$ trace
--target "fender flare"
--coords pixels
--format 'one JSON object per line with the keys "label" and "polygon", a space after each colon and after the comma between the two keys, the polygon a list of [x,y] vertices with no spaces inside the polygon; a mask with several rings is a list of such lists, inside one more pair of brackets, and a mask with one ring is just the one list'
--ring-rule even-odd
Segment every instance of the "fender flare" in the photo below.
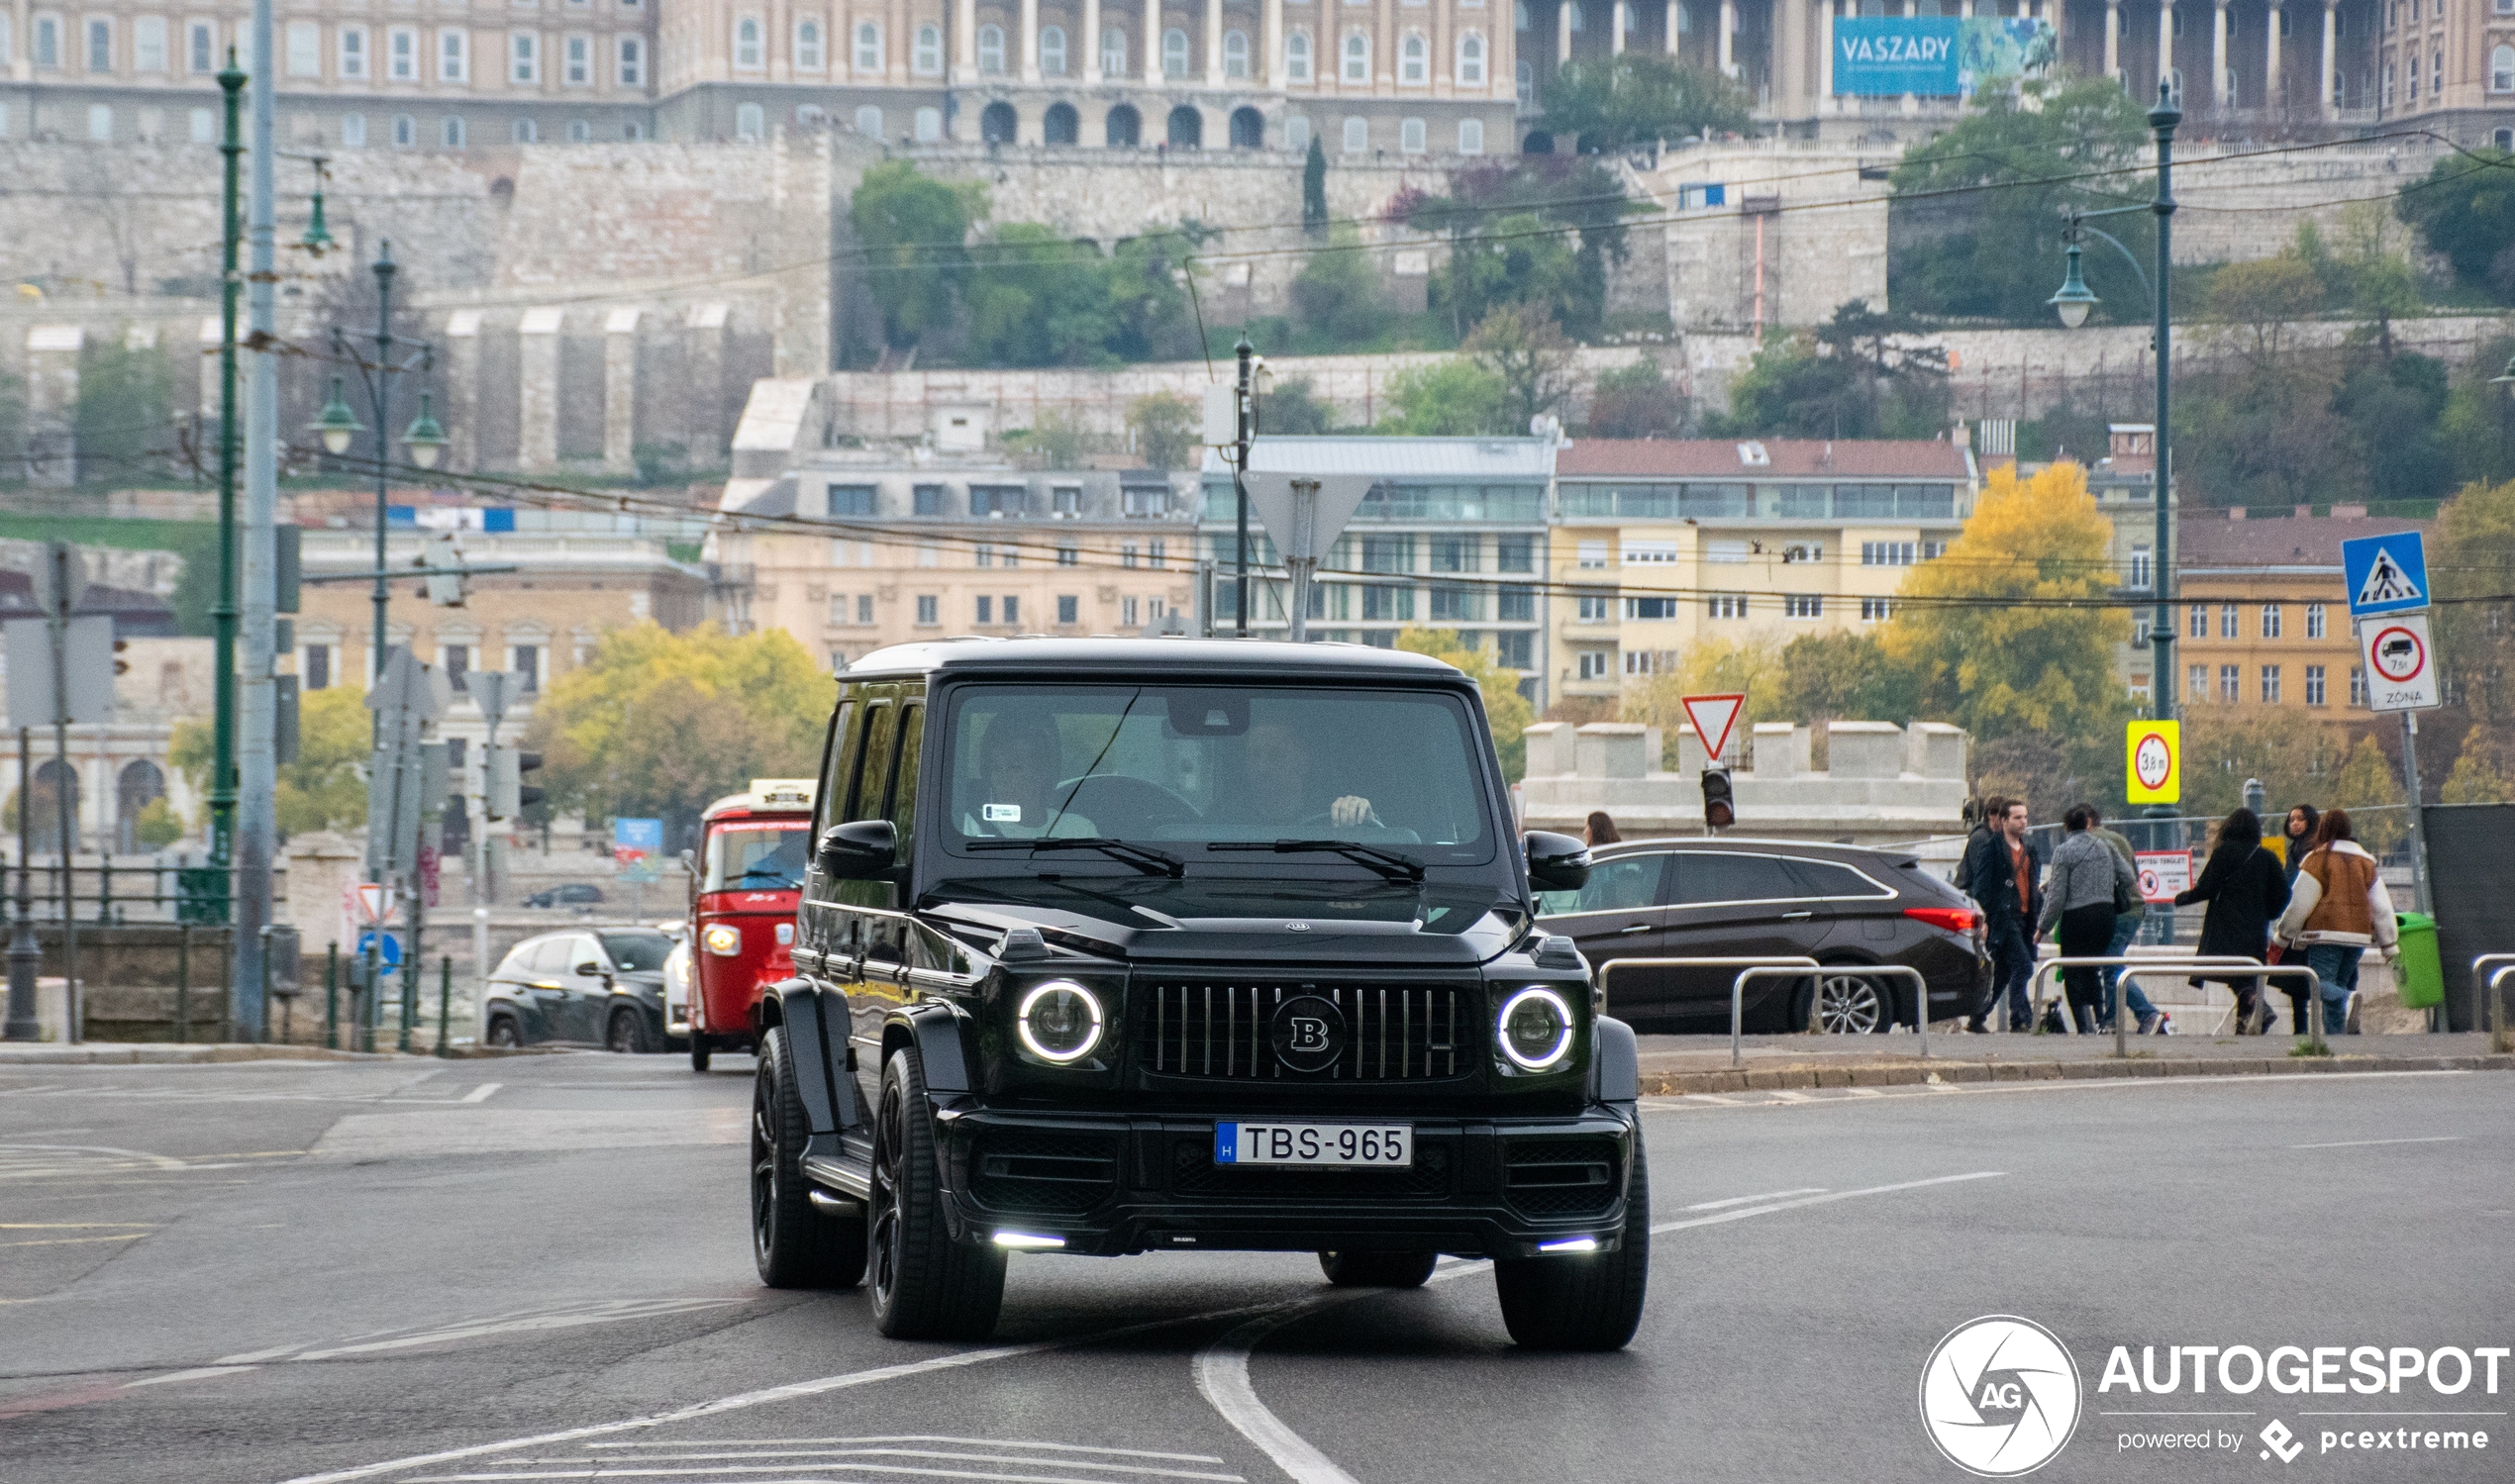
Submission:
{"label": "fender flare", "polygon": [[807,981],[796,979],[773,984],[762,996],[762,1033],[774,1025],[786,1028],[787,1054],[793,1059],[798,1087],[812,1135],[834,1135],[862,1121],[855,1108],[853,1080],[835,1077],[820,993]]}
{"label": "fender flare", "polygon": [[972,1090],[969,1069],[972,1060],[963,1041],[961,1017],[948,1004],[932,1001],[893,1012],[884,1025],[882,1037],[882,1054],[885,1059],[902,1044],[913,1044],[918,1050],[928,1094],[935,1097],[965,1094]]}
{"label": "fender flare", "polygon": [[1599,1016],[1594,1023],[1595,1094],[1600,1101],[1615,1104],[1631,1104],[1641,1097],[1636,1034],[1628,1024],[1612,1017]]}

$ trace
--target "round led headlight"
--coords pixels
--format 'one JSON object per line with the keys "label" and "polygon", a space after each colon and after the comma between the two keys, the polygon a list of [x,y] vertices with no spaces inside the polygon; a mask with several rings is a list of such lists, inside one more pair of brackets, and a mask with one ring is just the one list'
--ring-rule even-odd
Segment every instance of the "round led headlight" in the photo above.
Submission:
{"label": "round led headlight", "polygon": [[1089,1054],[1101,1039],[1105,1021],[1100,1003],[1090,990],[1070,980],[1051,980],[1032,987],[1022,998],[1016,1017],[1016,1033],[1023,1046],[1036,1057],[1056,1064],[1069,1064]]}
{"label": "round led headlight", "polygon": [[738,927],[728,924],[716,924],[707,928],[702,936],[703,944],[708,951],[714,954],[728,956],[738,954],[741,949],[741,933]]}
{"label": "round led headlight", "polygon": [[1498,1041],[1505,1056],[1518,1068],[1532,1072],[1549,1070],[1563,1061],[1573,1044],[1574,1023],[1570,1006],[1559,992],[1543,986],[1531,986],[1516,992],[1504,1004],[1497,1019]]}

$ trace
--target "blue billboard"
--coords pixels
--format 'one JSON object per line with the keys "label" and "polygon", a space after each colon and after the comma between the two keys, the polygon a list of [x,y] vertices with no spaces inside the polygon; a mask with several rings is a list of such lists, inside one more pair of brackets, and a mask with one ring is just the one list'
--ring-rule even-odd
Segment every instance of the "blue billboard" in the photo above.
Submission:
{"label": "blue billboard", "polygon": [[1841,19],[1834,22],[1833,92],[1840,96],[1901,96],[1950,97],[1969,95],[1982,80],[2041,72],[2055,60],[2054,34],[2049,22],[2020,18],[1961,18],[1943,17]]}

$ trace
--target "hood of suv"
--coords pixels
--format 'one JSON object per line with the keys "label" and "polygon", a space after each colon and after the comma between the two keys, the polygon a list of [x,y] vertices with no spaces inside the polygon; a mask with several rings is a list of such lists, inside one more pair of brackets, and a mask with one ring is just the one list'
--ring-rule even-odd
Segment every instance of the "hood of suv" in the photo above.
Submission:
{"label": "hood of suv", "polygon": [[1474,965],[1500,954],[1523,934],[1527,920],[1517,903],[1494,899],[1489,888],[1346,882],[1293,885],[1224,882],[1147,892],[1123,880],[1048,881],[1025,877],[986,883],[956,881],[953,901],[928,906],[935,916],[993,940],[1012,927],[1036,927],[1050,943],[1152,965],[1294,967],[1330,962],[1340,965]]}

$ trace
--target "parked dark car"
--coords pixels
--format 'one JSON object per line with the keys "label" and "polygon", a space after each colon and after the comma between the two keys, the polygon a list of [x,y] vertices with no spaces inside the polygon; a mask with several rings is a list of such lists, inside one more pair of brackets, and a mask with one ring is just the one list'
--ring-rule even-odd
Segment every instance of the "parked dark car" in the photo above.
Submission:
{"label": "parked dark car", "polygon": [[1024,640],[911,643],[867,654],[844,674],[825,749],[790,978],[762,1000],[750,1160],[753,1234],[759,1276],[773,1287],[869,1287],[868,1317],[892,1337],[977,1339],[996,1327],[1009,1252],[1315,1251],[1331,1284],[1415,1288],[1445,1253],[1490,1258],[1505,1328],[1523,1346],[1597,1350],[1625,1345],[1642,1316],[1651,1226],[1635,1042],[1627,1027],[1594,1013],[1578,953],[1536,924],[1532,887],[1580,888],[1588,856],[1577,839],[1516,832],[1476,683],[1437,659],[1358,645],[1199,640]]}
{"label": "parked dark car", "polygon": [[563,931],[526,940],[509,952],[489,980],[481,1011],[484,1042],[497,1047],[549,1043],[604,1046],[616,1052],[651,1052],[668,1046],[664,1007],[664,963],[674,944],[668,935],[649,929]]}
{"label": "parked dark car", "polygon": [[[1968,899],[1906,853],[1812,842],[1730,838],[1634,841],[1597,849],[1588,881],[1579,891],[1541,894],[1541,922],[1552,932],[1570,937],[1593,968],[1619,957],[1810,956],[1822,964],[1903,964],[1919,969],[1928,982],[1933,1023],[1970,1014],[1988,977],[1979,913]],[[1911,986],[1846,975],[1751,980],[1744,997],[1745,1028],[1760,1032],[1881,1032],[1915,1019]],[[1735,968],[1660,968],[1618,969],[1606,987],[1610,1010],[1642,1032],[1708,1033],[1728,1030]]]}
{"label": "parked dark car", "polygon": [[526,896],[523,904],[529,908],[548,908],[601,903],[605,898],[600,888],[590,883],[566,883]]}

